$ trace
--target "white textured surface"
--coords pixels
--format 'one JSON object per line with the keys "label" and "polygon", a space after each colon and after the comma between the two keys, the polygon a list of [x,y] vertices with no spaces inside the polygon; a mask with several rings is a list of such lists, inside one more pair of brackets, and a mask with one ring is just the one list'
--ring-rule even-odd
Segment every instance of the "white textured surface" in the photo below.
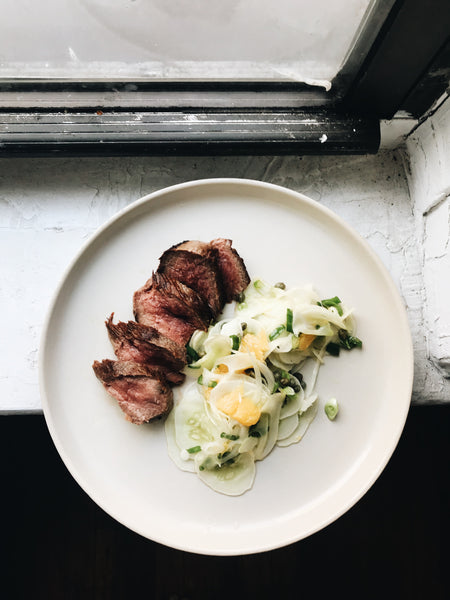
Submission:
{"label": "white textured surface", "polygon": [[[447,100],[434,115],[429,118],[409,136],[406,144],[409,156],[410,168],[408,176],[412,202],[415,208],[415,219],[418,238],[421,243],[421,265],[424,281],[424,323],[427,355],[439,371],[448,378],[450,377],[450,304],[448,300],[450,292],[450,249],[449,245],[450,233],[450,100]],[[450,383],[448,379],[442,382],[446,395],[446,399],[450,401]]]}
{"label": "white textured surface", "polygon": [[424,324],[423,259],[418,230],[404,169],[404,152],[391,151],[372,156],[348,157],[164,157],[91,159],[0,159],[0,241],[2,256],[0,299],[0,323],[3,341],[0,359],[0,411],[40,410],[40,403],[36,362],[41,330],[50,299],[67,265],[92,232],[120,209],[141,196],[166,186],[185,181],[210,177],[241,177],[271,182],[299,191],[331,208],[367,239],[389,270],[405,301],[413,334],[416,362],[416,370],[413,401],[418,403],[439,402],[449,399],[449,384],[429,361]]}

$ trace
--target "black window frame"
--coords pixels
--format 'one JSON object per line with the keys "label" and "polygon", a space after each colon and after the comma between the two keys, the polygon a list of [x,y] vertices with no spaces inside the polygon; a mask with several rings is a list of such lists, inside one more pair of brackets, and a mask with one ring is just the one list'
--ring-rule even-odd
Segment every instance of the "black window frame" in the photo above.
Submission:
{"label": "black window frame", "polygon": [[285,154],[357,154],[378,152],[380,140],[380,119],[390,119],[401,109],[419,119],[447,89],[450,76],[450,13],[447,0],[381,0],[376,26],[363,33],[341,71],[332,82],[332,91],[300,83],[256,81],[214,82],[132,81],[0,80],[0,156],[124,155]]}

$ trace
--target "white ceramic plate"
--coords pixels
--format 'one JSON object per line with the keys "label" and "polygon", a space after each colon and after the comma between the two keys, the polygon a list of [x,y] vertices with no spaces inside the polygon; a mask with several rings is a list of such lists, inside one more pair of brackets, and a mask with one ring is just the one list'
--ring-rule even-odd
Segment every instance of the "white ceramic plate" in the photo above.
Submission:
{"label": "white ceramic plate", "polygon": [[[230,555],[260,552],[292,543],[326,526],[350,508],[372,485],[391,456],[403,428],[410,402],[413,370],[411,338],[403,304],[385,268],[366,243],[331,211],[302,195],[273,185],[247,180],[215,179],[180,184],[146,196],[125,209],[97,232],[70,266],[57,292],[46,322],[40,356],[41,391],[45,418],[56,446],[69,471],[91,498],[115,519],[143,536],[178,549],[207,554]],[[287,285],[313,283],[322,297],[339,296],[346,304],[354,307],[358,325],[357,334],[365,343],[362,351],[342,352],[339,358],[328,356],[319,378],[320,408],[317,416],[301,443],[287,448],[277,448],[258,466],[254,488],[240,497],[226,497],[210,490],[195,475],[180,471],[168,457],[163,424],[159,423],[132,426],[92,373],[93,359],[114,358],[103,321],[113,310],[118,320],[132,319],[132,294],[150,275],[163,251],[183,239],[209,240],[218,236],[230,238],[245,261],[252,278],[262,277],[270,282],[285,281]],[[337,419],[330,423],[323,411],[323,403],[332,396],[338,399],[341,411]]]}

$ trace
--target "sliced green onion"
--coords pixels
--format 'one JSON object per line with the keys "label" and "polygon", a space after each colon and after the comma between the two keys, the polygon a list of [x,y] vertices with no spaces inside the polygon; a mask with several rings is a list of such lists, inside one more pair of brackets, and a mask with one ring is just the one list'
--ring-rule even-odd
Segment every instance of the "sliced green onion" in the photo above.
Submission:
{"label": "sliced green onion", "polygon": [[341,305],[341,300],[336,295],[335,297],[327,299],[322,300],[321,303],[317,304],[321,305],[326,308],[335,307],[337,310],[339,315],[342,316],[343,312]]}
{"label": "sliced green onion", "polygon": [[191,346],[187,345],[186,347],[187,357],[189,362],[193,362],[197,361],[200,357],[199,355]]}
{"label": "sliced green onion", "polygon": [[255,280],[254,285],[253,283],[255,289],[261,294],[264,295],[273,296],[273,287],[266,282],[262,280],[258,279],[259,280]]}
{"label": "sliced green onion", "polygon": [[231,338],[232,342],[232,350],[236,351],[239,350],[240,342],[241,341],[239,336],[237,335],[230,335],[229,337]]}
{"label": "sliced green onion", "polygon": [[197,445],[187,449],[187,451],[189,454],[193,454],[197,453],[201,451],[201,446]]}
{"label": "sliced green onion", "polygon": [[293,313],[292,309],[288,308],[287,307],[286,318],[286,328],[287,332],[291,333],[295,333],[293,331]]}
{"label": "sliced green onion", "polygon": [[208,385],[209,388],[215,388],[213,387],[217,386],[218,382],[213,380],[209,382]]}
{"label": "sliced green onion", "polygon": [[339,409],[337,401],[334,397],[325,404],[324,409],[327,416],[329,420],[334,420],[336,417],[338,413]]}
{"label": "sliced green onion", "polygon": [[283,331],[285,330],[285,326],[284,325],[280,325],[271,332],[269,336],[269,340],[272,341],[280,336]]}
{"label": "sliced green onion", "polygon": [[197,380],[198,384],[203,385],[203,374],[201,374],[198,378]]}
{"label": "sliced green onion", "polygon": [[239,439],[239,437],[238,435],[230,434],[225,433],[227,432],[222,432],[220,435],[221,438],[227,439],[231,441],[235,441]]}

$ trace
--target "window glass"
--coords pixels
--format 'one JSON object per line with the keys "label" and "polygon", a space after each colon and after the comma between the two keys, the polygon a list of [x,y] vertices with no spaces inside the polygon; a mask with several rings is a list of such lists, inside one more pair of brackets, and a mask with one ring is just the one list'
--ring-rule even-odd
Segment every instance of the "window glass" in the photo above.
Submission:
{"label": "window glass", "polygon": [[0,78],[142,79],[153,80],[281,80],[318,82],[326,87],[337,73],[374,5],[374,0],[21,0],[2,0],[2,18],[0,24]]}

